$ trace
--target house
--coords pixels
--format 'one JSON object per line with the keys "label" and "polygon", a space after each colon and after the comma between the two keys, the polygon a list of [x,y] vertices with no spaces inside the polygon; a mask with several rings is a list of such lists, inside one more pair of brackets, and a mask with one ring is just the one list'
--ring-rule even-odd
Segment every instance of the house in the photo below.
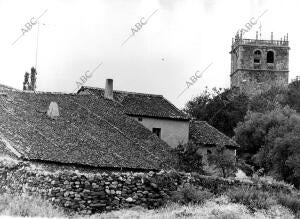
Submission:
{"label": "house", "polygon": [[236,155],[236,150],[239,146],[236,142],[215,128],[207,123],[206,121],[201,121],[191,120],[190,123],[190,128],[189,137],[192,142],[199,146],[199,148],[198,153],[202,154],[204,158],[207,158],[207,155],[210,154],[214,153],[218,145],[219,146],[224,146],[227,150],[225,151],[233,155]]}
{"label": "house", "polygon": [[188,142],[189,132],[189,118],[181,111],[161,95],[149,94],[113,90],[113,83],[112,79],[107,79],[105,89],[92,87],[88,87],[84,86],[79,89],[78,94],[91,94],[100,98],[104,97],[113,101],[123,109],[126,115],[132,118],[140,123],[155,134],[173,148],[177,147],[180,144],[184,144]]}
{"label": "house", "polygon": [[58,93],[20,91],[0,85],[0,153],[20,159],[34,162],[85,167],[100,169],[125,170],[139,171],[158,170],[163,167],[170,168],[168,161],[173,159],[170,152],[171,147],[134,119],[128,116],[123,113],[123,108],[118,102],[99,96]]}
{"label": "house", "polygon": [[30,161],[106,169],[143,171],[141,170],[158,170],[162,168],[172,168],[173,157],[170,150],[180,144],[184,144],[191,140],[199,145],[200,153],[212,153],[216,145],[224,145],[233,155],[238,145],[228,137],[203,121],[190,121],[189,118],[161,95],[146,94],[112,90],[112,81],[108,80],[105,90],[97,88],[83,87],[75,94],[40,92],[20,91],[0,84],[0,153]]}

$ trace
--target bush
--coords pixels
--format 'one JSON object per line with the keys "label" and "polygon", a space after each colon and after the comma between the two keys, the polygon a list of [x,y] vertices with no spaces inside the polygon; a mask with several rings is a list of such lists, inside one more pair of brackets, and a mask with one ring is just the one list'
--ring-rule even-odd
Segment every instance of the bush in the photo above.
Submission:
{"label": "bush", "polygon": [[172,153],[178,158],[177,160],[176,169],[180,171],[189,172],[196,172],[202,174],[204,174],[202,160],[203,156],[199,153],[197,153],[199,147],[191,141],[190,141],[184,145],[178,145],[177,148],[173,149]]}
{"label": "bush", "polygon": [[214,165],[215,165],[217,169],[221,170],[222,174],[223,177],[226,178],[233,174],[236,170],[236,168],[235,155],[229,152],[225,146],[217,146],[215,152],[209,155],[208,154],[208,158],[209,164]]}
{"label": "bush", "polygon": [[277,202],[276,201],[270,193],[263,191],[258,190],[255,188],[251,187],[247,187],[243,186],[245,187],[236,188],[232,189],[227,192],[227,194],[230,200],[234,203],[238,203],[243,204],[253,211],[257,209],[269,209],[273,204],[274,206]]}
{"label": "bush", "polygon": [[300,119],[294,110],[293,110],[287,106],[283,108],[280,107],[268,112],[263,113],[249,112],[245,118],[245,122],[239,124],[235,130],[236,135],[235,136],[237,143],[241,144],[240,152],[248,154],[246,162],[251,164],[255,164],[257,168],[263,168],[265,173],[274,177],[279,180],[283,180],[297,187],[300,187],[300,151],[298,145],[300,145]]}
{"label": "bush", "polygon": [[182,204],[191,204],[189,203],[196,204],[202,204],[207,200],[213,197],[213,194],[210,192],[206,190],[200,190],[203,188],[197,188],[194,186],[189,184],[185,184],[183,187],[179,188],[178,189],[178,190],[173,192],[171,196],[171,201],[174,202]]}
{"label": "bush", "polygon": [[65,216],[62,210],[59,209],[55,207],[49,202],[39,197],[33,196],[24,195],[20,196],[15,196],[7,194],[2,194],[0,197],[0,214],[3,215],[17,216],[26,217],[63,217]]}
{"label": "bush", "polygon": [[294,194],[288,194],[288,195],[283,193],[279,193],[277,197],[278,203],[285,207],[289,208],[292,211],[300,216],[300,195]]}

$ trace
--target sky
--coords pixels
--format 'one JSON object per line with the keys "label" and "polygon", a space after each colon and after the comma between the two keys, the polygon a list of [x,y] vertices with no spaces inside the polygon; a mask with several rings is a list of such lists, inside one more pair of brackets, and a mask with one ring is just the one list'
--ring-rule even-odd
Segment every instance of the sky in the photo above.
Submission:
{"label": "sky", "polygon": [[[261,31],[262,39],[270,39],[272,31],[275,41],[289,33],[290,48],[289,59],[290,80],[300,74],[300,67],[297,63],[300,52],[300,33],[299,29],[300,13],[300,1],[295,0],[143,0],[4,0],[0,0],[0,25],[1,29],[0,40],[0,83],[16,88],[21,90],[25,71],[30,72],[30,67],[37,66],[37,91],[73,93],[81,82],[82,85],[104,88],[106,78],[112,78],[114,82],[114,89],[145,93],[161,94],[179,108],[183,108],[187,101],[200,94],[207,87],[230,88],[230,50],[232,39],[237,31],[245,27],[252,18],[257,18],[262,15],[256,24],[245,33],[244,38],[255,38],[256,31]],[[202,74],[189,88],[186,82],[191,82],[191,76]]]}

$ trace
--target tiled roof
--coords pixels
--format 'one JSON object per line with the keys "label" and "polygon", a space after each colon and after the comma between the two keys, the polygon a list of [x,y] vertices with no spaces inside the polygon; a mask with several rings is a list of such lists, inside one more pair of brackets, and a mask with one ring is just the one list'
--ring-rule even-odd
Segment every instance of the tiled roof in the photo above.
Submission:
{"label": "tiled roof", "polygon": [[[184,120],[188,120],[188,116],[178,109],[171,103],[161,95],[150,94],[130,92],[122,91],[118,91],[114,90],[113,92],[114,100],[120,103],[124,107],[125,113],[129,115],[150,117],[163,118]],[[98,88],[82,86],[78,93],[85,91],[87,91],[91,94],[97,95],[103,98],[104,94],[104,89]]]}
{"label": "tiled roof", "polygon": [[239,145],[233,140],[221,132],[217,129],[210,125],[205,121],[191,121],[190,124],[189,135],[189,139],[193,140],[194,142],[198,144],[211,145],[230,146],[235,147],[239,147]]}
{"label": "tiled roof", "polygon": [[[97,167],[126,168],[159,169],[161,163],[171,157],[170,152],[171,148],[165,143],[143,126],[124,114],[118,103],[95,96],[78,95],[74,94],[44,93],[38,93],[14,91],[7,90],[4,95],[0,95],[0,141],[6,145],[6,147],[18,154],[24,159],[86,165]],[[51,101],[57,102],[60,116],[56,119],[52,119],[45,114]]]}
{"label": "tiled roof", "polygon": [[7,91],[8,90],[12,91],[13,90],[17,90],[13,88],[2,84],[0,84],[0,92]]}

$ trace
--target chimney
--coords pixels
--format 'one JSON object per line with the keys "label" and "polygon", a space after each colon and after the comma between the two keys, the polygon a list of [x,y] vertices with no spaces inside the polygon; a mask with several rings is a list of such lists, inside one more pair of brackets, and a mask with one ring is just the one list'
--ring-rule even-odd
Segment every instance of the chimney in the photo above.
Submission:
{"label": "chimney", "polygon": [[271,32],[271,41],[273,41],[273,32]]}
{"label": "chimney", "polygon": [[104,98],[111,99],[112,101],[113,97],[113,79],[106,79],[106,83],[105,88]]}
{"label": "chimney", "polygon": [[50,118],[55,119],[58,117],[59,117],[59,110],[58,105],[57,103],[52,101],[49,106],[47,112],[47,114]]}

